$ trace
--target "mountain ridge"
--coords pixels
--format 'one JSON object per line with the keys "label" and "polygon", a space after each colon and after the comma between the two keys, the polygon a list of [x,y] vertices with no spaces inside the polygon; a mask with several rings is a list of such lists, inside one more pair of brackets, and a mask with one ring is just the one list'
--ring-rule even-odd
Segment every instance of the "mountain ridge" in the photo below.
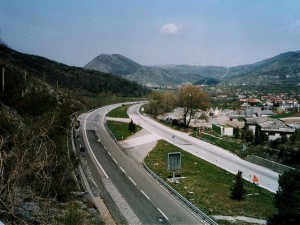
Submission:
{"label": "mountain ridge", "polygon": [[[142,85],[150,87],[165,87],[169,86],[176,87],[188,83],[200,85],[215,85],[219,83],[222,84],[238,85],[257,84],[255,85],[276,83],[281,84],[286,84],[297,81],[300,70],[300,66],[296,56],[300,53],[299,49],[298,51],[289,51],[257,62],[252,64],[248,64],[230,67],[210,66],[176,65],[143,66],[125,57],[118,54],[108,55],[105,55],[106,59],[103,61],[104,55],[102,54],[95,58],[84,67],[90,69],[95,69],[100,71],[109,68],[111,73],[122,76],[129,80],[135,81]],[[117,55],[118,63],[114,62]],[[94,63],[93,67],[89,66]],[[111,58],[110,61],[106,58]],[[97,62],[100,65],[97,67]]]}
{"label": "mountain ridge", "polygon": [[119,54],[110,54],[112,55],[106,54],[100,54],[83,67],[92,70],[96,70],[102,72],[109,73],[117,75],[126,75],[126,74],[135,72],[142,67],[141,65],[126,57]]}

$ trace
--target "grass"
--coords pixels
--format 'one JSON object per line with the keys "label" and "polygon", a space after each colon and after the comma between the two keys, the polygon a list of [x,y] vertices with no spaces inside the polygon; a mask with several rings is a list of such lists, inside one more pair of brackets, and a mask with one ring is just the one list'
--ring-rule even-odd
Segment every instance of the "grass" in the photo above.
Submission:
{"label": "grass", "polygon": [[110,112],[106,115],[110,117],[121,118],[129,118],[128,113],[127,115],[127,110],[129,106],[130,108],[130,105],[123,105],[121,106],[116,108],[110,111]]}
{"label": "grass", "polygon": [[[113,134],[118,141],[119,141],[123,140],[132,135],[134,135],[128,129],[128,123],[107,120],[107,125],[109,129]],[[140,126],[136,125],[136,132],[137,132],[142,129]]]}
{"label": "grass", "polygon": [[237,216],[244,216],[261,219],[266,219],[275,213],[276,211],[273,205],[274,194],[249,182],[245,181],[245,187],[249,196],[245,196],[245,199],[241,201],[236,201],[229,198],[231,187],[236,176],[216,166],[194,156],[164,141],[159,141],[154,150],[146,157],[145,162],[152,171],[161,176],[161,178],[165,180],[171,173],[167,171],[167,156],[169,152],[181,152],[182,161],[180,174],[182,178],[179,184],[171,184],[177,191],[207,214],[212,215]]}

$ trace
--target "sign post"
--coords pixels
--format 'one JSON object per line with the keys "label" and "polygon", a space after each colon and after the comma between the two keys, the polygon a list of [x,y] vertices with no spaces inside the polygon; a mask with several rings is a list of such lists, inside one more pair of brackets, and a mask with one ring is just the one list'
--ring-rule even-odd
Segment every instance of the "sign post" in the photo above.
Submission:
{"label": "sign post", "polygon": [[175,182],[175,171],[179,169],[181,169],[181,153],[179,152],[171,152],[173,153],[168,153],[168,171],[170,170],[172,171],[172,175],[173,175],[172,181]]}

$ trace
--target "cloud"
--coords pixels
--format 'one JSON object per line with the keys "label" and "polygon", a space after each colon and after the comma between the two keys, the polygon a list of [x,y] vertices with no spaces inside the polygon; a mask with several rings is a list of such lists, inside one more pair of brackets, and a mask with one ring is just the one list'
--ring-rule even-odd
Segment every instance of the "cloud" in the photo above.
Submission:
{"label": "cloud", "polygon": [[165,24],[165,25],[161,27],[160,32],[162,34],[172,35],[177,34],[182,30],[182,27],[180,25],[176,25],[173,23],[168,23],[170,24]]}

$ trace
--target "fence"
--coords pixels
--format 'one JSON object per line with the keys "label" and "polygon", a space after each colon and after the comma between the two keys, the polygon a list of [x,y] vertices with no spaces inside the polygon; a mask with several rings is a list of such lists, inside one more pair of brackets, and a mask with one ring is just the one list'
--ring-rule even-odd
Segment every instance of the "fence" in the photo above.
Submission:
{"label": "fence", "polygon": [[286,171],[293,169],[295,169],[294,168],[283,165],[269,160],[264,159],[260,157],[252,155],[248,155],[245,159],[248,161],[253,163],[270,169],[276,172],[281,174]]}

